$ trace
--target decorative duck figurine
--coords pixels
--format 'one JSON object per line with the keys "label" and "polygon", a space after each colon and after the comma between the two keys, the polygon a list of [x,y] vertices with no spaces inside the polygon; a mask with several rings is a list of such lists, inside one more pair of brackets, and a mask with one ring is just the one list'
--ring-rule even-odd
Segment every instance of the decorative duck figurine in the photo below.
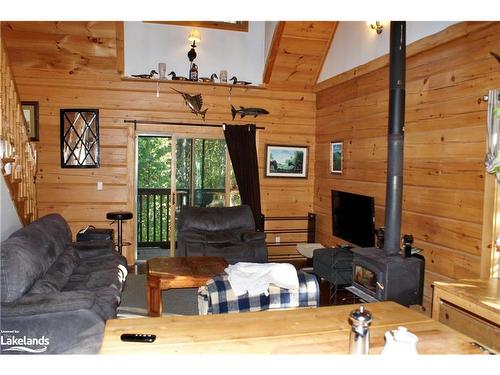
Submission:
{"label": "decorative duck figurine", "polygon": [[218,78],[218,76],[214,73],[209,77],[211,78],[205,77],[200,77],[199,80],[203,82],[214,82],[216,78],[217,80]]}
{"label": "decorative duck figurine", "polygon": [[188,81],[189,80],[185,77],[181,76],[177,76],[175,72],[173,71],[171,71],[168,75],[168,76],[172,76],[172,80]]}
{"label": "decorative duck figurine", "polygon": [[155,74],[158,75],[158,74],[155,70],[151,70],[149,74],[143,74],[131,75],[131,76],[136,78],[151,79]]}
{"label": "decorative duck figurine", "polygon": [[231,81],[232,79],[233,83],[233,84],[238,85],[250,85],[251,83],[252,82],[243,81],[239,81],[236,76],[234,76],[229,80]]}
{"label": "decorative duck figurine", "polygon": [[202,118],[204,122],[205,120],[205,116],[208,109],[208,108],[203,111],[201,110],[203,103],[202,95],[201,94],[193,95],[188,94],[172,88],[172,90],[173,90],[182,95],[186,105],[190,108],[192,113],[199,114]]}

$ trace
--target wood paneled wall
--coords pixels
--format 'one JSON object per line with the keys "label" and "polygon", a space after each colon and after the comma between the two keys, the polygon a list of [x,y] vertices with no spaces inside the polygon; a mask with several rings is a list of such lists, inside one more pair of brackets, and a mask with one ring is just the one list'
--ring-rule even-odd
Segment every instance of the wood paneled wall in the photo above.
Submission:
{"label": "wood paneled wall", "polygon": [[[39,216],[53,212],[61,213],[69,222],[73,232],[89,224],[109,228],[109,223],[105,218],[106,212],[114,210],[133,210],[135,198],[135,133],[133,125],[124,124],[124,119],[138,119],[195,122],[202,120],[189,112],[180,95],[172,91],[170,87],[193,94],[202,93],[204,100],[204,107],[208,107],[206,123],[244,123],[253,122],[266,128],[258,132],[258,149],[263,213],[270,216],[303,215],[312,210],[314,178],[315,94],[272,90],[259,88],[218,86],[202,84],[160,83],[160,96],[156,98],[156,83],[122,80],[117,72],[116,41],[116,26],[114,22],[3,22],[3,33],[12,62],[15,77],[22,100],[40,101],[40,126],[39,165],[37,178]],[[59,162],[59,108],[100,108],[101,167],[97,169],[61,169]],[[265,144],[309,145],[309,170],[307,179],[280,179],[264,178]],[[166,126],[140,126],[140,131],[156,131],[197,136],[222,137],[222,129]],[[263,107],[271,113],[267,116],[231,121],[230,105],[250,107]],[[124,240],[134,242],[134,222],[130,221],[124,227]],[[128,262],[133,263],[133,247],[127,247]],[[96,191],[96,181],[104,181],[104,190]]]}
{"label": "wood paneled wall", "polygon": [[[432,46],[407,59],[406,107],[403,212],[402,234],[413,234],[416,246],[424,249],[423,254],[426,259],[425,306],[429,307],[432,294],[430,283],[436,280],[446,280],[452,278],[477,278],[480,274],[482,252],[492,251],[482,246],[483,202],[485,173],[483,164],[486,148],[486,103],[480,100],[492,88],[500,88],[500,65],[488,52],[500,50],[500,23],[476,23],[471,27],[456,27],[462,34],[458,39],[445,30],[444,34],[452,41],[436,46],[425,39],[416,43]],[[332,245],[341,241],[332,236],[331,201],[331,190],[336,189],[374,196],[376,209],[376,227],[384,226],[387,146],[388,98],[388,65],[371,69],[369,64],[349,73],[352,78],[339,80],[337,84],[322,88],[317,94],[316,154],[314,211],[317,215],[318,241]],[[329,170],[329,146],[331,141],[344,141],[344,170],[342,175],[330,175]],[[356,71],[365,73],[358,76]]]}

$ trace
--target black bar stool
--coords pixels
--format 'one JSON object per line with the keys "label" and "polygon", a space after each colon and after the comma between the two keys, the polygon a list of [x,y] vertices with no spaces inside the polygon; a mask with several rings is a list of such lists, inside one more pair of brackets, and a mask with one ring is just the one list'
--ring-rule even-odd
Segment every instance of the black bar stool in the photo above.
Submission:
{"label": "black bar stool", "polygon": [[117,221],[118,223],[118,240],[117,244],[118,248],[118,252],[122,255],[122,249],[123,245],[122,238],[122,224],[123,220],[127,220],[132,219],[133,215],[131,212],[122,211],[119,211],[115,212],[109,212],[106,214],[106,218],[110,220]]}

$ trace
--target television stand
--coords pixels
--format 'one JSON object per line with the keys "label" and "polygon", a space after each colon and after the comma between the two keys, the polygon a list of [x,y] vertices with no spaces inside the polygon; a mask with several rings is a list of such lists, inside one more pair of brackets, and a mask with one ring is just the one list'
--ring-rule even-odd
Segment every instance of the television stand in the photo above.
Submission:
{"label": "television stand", "polygon": [[380,302],[377,299],[369,295],[358,288],[354,286],[351,286],[344,288],[353,294],[357,296],[365,301],[369,303],[374,302]]}

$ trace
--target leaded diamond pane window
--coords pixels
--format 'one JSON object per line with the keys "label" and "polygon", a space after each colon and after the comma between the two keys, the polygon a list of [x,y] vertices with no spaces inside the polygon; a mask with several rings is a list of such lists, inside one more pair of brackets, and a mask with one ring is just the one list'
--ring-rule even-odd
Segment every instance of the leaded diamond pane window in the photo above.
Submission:
{"label": "leaded diamond pane window", "polygon": [[99,113],[98,109],[60,109],[61,133],[61,168],[95,168],[99,167]]}

